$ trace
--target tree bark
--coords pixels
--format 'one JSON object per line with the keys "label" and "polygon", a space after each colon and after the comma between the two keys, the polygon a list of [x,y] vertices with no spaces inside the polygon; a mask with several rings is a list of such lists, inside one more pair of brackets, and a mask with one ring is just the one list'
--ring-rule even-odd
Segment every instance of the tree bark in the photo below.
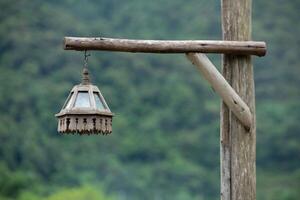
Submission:
{"label": "tree bark", "polygon": [[[256,200],[256,135],[255,110],[255,98],[254,85],[253,68],[250,55],[239,56],[233,55],[223,55],[223,75],[249,107],[253,118],[253,124],[249,131],[245,129],[235,116],[230,111],[223,101],[222,103],[221,114],[220,149],[221,157],[221,200]],[[252,0],[221,0],[222,8],[222,24],[223,40],[237,40],[244,41],[251,40],[251,14]]]}

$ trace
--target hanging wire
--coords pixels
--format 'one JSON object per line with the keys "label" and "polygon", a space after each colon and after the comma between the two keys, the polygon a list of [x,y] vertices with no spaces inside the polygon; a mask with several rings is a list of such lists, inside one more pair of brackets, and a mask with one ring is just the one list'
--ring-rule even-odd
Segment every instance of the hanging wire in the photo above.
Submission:
{"label": "hanging wire", "polygon": [[87,54],[87,50],[85,50],[84,53],[84,68],[88,68],[88,57],[92,55],[91,54]]}
{"label": "hanging wire", "polygon": [[92,55],[91,54],[87,54],[87,52],[85,49],[84,56],[84,65],[82,75],[82,84],[88,84],[90,83],[90,79],[88,69],[88,57]]}

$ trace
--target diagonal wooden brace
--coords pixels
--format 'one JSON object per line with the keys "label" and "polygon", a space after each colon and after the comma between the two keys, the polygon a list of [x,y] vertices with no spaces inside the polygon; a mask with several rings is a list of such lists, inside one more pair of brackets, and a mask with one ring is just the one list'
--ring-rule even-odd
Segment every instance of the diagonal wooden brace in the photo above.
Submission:
{"label": "diagonal wooden brace", "polygon": [[245,127],[248,130],[250,130],[252,126],[252,115],[248,106],[235,91],[225,79],[205,54],[197,53],[187,53],[186,55],[188,59],[192,62],[203,75],[205,79],[209,82],[214,90],[218,93],[229,108],[235,115]]}

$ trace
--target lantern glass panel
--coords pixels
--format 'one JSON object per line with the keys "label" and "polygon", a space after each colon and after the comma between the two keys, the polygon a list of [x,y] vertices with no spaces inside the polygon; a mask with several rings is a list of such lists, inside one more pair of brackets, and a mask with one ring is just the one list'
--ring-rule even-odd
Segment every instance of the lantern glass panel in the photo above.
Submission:
{"label": "lantern glass panel", "polygon": [[105,110],[106,109],[103,102],[102,102],[100,97],[99,94],[100,93],[94,92],[93,93],[94,96],[97,109],[101,110]]}
{"label": "lantern glass panel", "polygon": [[64,109],[70,109],[71,107],[71,103],[72,101],[71,100],[73,96],[73,91],[69,96],[65,104]]}
{"label": "lantern glass panel", "polygon": [[76,101],[75,102],[75,106],[73,107],[89,107],[91,106],[89,98],[89,93],[86,91],[79,91],[77,95]]}

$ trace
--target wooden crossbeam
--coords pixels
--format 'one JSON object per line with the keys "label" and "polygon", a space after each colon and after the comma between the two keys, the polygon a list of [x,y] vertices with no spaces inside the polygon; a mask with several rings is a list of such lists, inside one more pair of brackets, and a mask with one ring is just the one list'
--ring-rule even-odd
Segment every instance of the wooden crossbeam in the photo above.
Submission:
{"label": "wooden crossbeam", "polygon": [[228,41],[206,40],[143,40],[121,39],[108,38],[96,37],[89,38],[85,37],[64,37],[64,50],[76,50],[80,51],[89,50],[112,51],[129,52],[154,53],[187,53],[191,52],[198,53],[220,53],[224,54],[245,55],[249,55],[264,56],[266,53],[266,43],[259,41]]}

